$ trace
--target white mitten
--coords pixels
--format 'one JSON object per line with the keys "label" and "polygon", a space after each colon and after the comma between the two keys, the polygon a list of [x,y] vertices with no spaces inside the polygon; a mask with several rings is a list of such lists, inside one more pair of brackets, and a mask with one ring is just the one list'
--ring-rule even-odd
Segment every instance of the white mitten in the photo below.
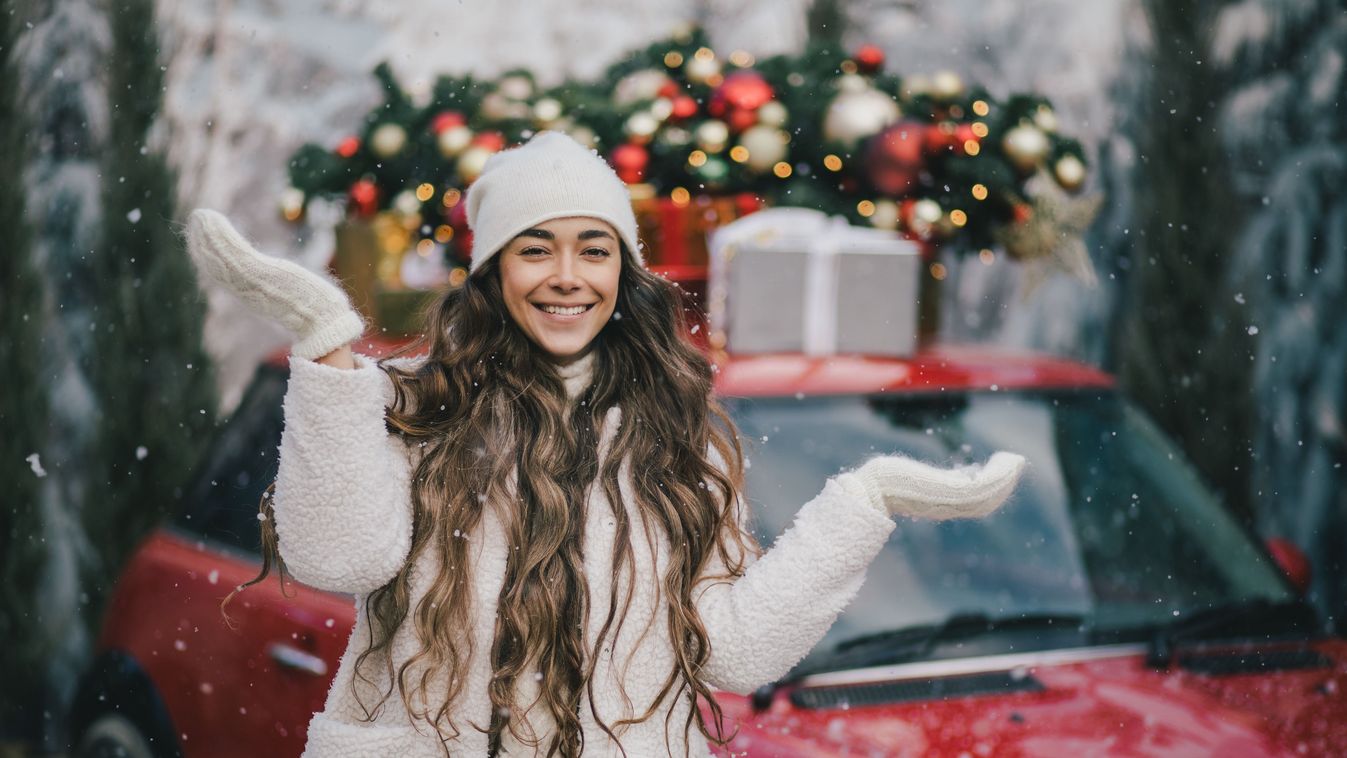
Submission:
{"label": "white mitten", "polygon": [[838,475],[836,479],[849,493],[892,515],[941,520],[957,518],[980,518],[997,509],[1009,496],[1016,486],[1026,463],[1024,456],[1000,450],[993,454],[985,464],[943,469],[902,456],[882,456],[870,460],[854,471]]}
{"label": "white mitten", "polygon": [[279,323],[297,337],[291,354],[310,360],[315,360],[356,339],[365,331],[363,321],[351,306],[348,297],[339,285],[290,261],[259,253],[233,226],[223,214],[200,207],[190,213],[187,224],[187,248],[198,269],[231,291],[258,313]]}

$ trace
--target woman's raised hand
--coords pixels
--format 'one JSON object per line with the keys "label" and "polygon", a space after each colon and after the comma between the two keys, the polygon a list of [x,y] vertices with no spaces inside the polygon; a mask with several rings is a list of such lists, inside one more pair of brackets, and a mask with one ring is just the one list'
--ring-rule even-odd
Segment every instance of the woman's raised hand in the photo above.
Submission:
{"label": "woman's raised hand", "polygon": [[870,460],[854,471],[838,475],[839,483],[890,514],[938,520],[958,518],[980,518],[997,509],[1009,496],[1016,486],[1026,464],[1024,456],[1004,451],[993,453],[985,464],[943,469],[902,456],[882,456]]}
{"label": "woman's raised hand", "polygon": [[357,339],[364,332],[364,323],[339,285],[290,261],[259,253],[220,212],[200,207],[190,213],[187,224],[187,244],[189,252],[199,271],[229,289],[258,313],[279,323],[297,337],[291,354],[314,361]]}

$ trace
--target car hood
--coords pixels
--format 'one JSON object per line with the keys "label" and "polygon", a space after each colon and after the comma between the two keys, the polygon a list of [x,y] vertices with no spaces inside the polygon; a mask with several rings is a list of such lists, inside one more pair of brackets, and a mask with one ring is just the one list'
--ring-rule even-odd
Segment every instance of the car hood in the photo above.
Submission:
{"label": "car hood", "polygon": [[[1347,641],[1315,642],[1296,654],[1265,657],[1250,665],[1246,657],[1242,667],[1265,670],[1234,673],[1198,673],[1182,665],[1163,672],[1147,667],[1143,653],[1135,649],[1110,657],[1080,662],[1016,667],[1010,674],[1033,685],[1013,694],[996,693],[857,706],[802,708],[793,703],[801,689],[780,692],[769,710],[753,714],[746,698],[728,694],[718,699],[740,729],[729,747],[736,756],[932,756],[1191,755],[1289,756],[1337,754],[1347,739]],[[1327,665],[1298,669],[1309,650],[1323,655]],[[868,697],[884,692],[882,683],[872,682]],[[1213,662],[1234,651],[1216,651]]]}

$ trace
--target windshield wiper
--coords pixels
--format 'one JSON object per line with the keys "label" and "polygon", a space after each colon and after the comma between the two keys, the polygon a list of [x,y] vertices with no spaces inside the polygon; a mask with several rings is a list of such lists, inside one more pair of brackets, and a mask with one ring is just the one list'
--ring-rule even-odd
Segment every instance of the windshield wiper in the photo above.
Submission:
{"label": "windshield wiper", "polygon": [[761,710],[769,706],[773,696],[780,687],[819,672],[847,668],[906,662],[928,657],[938,643],[973,638],[994,633],[1039,629],[1084,629],[1086,618],[1080,614],[1044,613],[992,616],[980,612],[956,612],[937,624],[915,625],[861,635],[841,641],[820,661],[811,666],[802,667],[783,679],[760,688],[753,695],[753,706]]}
{"label": "windshield wiper", "polygon": [[1176,644],[1193,638],[1238,639],[1249,639],[1260,633],[1267,635],[1269,629],[1277,632],[1313,630],[1318,623],[1317,614],[1309,604],[1300,599],[1274,602],[1262,597],[1218,604],[1158,626],[1152,631],[1148,645],[1147,664],[1158,669],[1166,669],[1172,664]]}

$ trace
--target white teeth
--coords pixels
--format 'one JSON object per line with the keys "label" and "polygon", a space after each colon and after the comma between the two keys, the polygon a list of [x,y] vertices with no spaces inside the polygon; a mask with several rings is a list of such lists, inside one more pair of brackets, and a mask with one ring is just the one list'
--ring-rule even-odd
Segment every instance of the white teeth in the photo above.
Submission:
{"label": "white teeth", "polygon": [[587,306],[581,306],[565,307],[549,305],[544,305],[540,307],[546,312],[561,315],[579,315],[587,310]]}

